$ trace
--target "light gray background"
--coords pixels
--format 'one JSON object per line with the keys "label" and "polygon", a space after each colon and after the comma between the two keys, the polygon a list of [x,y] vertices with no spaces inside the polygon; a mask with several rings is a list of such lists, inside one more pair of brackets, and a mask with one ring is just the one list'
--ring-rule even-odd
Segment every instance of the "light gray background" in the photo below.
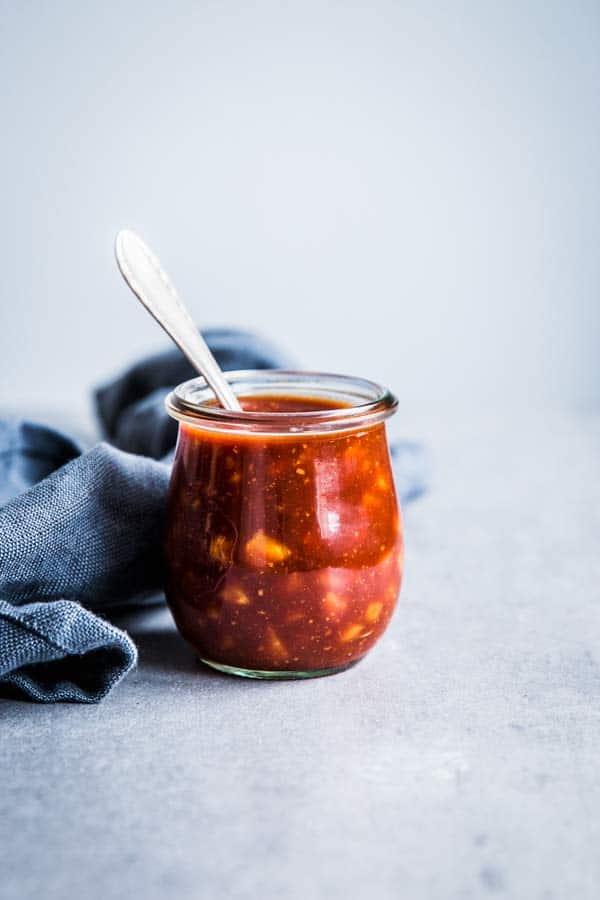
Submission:
{"label": "light gray background", "polygon": [[364,374],[391,384],[400,395],[405,417],[418,408],[597,405],[599,401],[600,14],[597,2],[358,3],[304,2],[32,2],[0,0],[1,159],[0,384],[2,399],[36,409],[46,405],[83,407],[87,388],[151,347],[161,346],[161,335],[121,285],[112,258],[113,235],[121,225],[136,227],[158,251],[181,291],[203,323],[241,323],[280,339],[307,366]]}

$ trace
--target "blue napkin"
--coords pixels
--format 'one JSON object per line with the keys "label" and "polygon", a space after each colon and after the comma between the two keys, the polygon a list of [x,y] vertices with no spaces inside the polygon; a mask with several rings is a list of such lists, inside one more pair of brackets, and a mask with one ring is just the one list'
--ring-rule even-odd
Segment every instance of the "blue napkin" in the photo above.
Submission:
{"label": "blue napkin", "polygon": [[[107,440],[84,452],[75,440],[50,428],[24,420],[0,419],[0,694],[18,695],[45,702],[65,701],[98,702],[136,664],[137,650],[131,638],[107,619],[112,608],[142,603],[159,591],[162,580],[162,531],[164,502],[169,476],[168,458],[175,444],[176,424],[164,413],[164,398],[171,386],[195,375],[191,367],[176,349],[141,361],[116,380],[95,392],[96,410]],[[204,332],[220,365],[226,369],[290,367],[290,361],[279,350],[257,336],[237,330],[212,329]],[[400,499],[407,501],[425,490],[424,453],[418,444],[402,443],[393,448]]]}

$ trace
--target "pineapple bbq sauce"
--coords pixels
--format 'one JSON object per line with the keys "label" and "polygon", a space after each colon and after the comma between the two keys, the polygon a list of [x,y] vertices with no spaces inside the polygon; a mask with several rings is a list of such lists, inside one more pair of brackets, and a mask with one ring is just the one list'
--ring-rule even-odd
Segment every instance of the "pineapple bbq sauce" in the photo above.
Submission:
{"label": "pineapple bbq sauce", "polygon": [[243,412],[220,409],[200,378],[178,387],[167,400],[168,411],[179,420],[179,434],[168,499],[166,545],[168,602],[180,632],[204,662],[223,671],[251,677],[296,678],[332,674],[360,660],[380,638],[390,621],[399,594],[403,560],[402,528],[392,473],[384,421],[398,405],[390,393],[370,382],[339,376],[265,371],[229,374]]}

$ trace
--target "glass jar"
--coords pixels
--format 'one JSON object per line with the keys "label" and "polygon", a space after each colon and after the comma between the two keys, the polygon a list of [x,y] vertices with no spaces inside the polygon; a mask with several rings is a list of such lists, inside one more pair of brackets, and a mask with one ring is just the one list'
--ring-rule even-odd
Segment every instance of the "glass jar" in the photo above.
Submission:
{"label": "glass jar", "polygon": [[245,411],[240,413],[220,409],[202,377],[181,384],[166,399],[167,410],[180,424],[168,498],[166,541],[167,574],[166,595],[178,629],[204,663],[224,672],[255,678],[304,678],[336,673],[359,661],[381,637],[394,611],[401,582],[403,556],[402,527],[393,479],[384,421],[397,409],[397,399],[381,387],[363,379],[328,374],[266,370],[227,373],[227,378]]}

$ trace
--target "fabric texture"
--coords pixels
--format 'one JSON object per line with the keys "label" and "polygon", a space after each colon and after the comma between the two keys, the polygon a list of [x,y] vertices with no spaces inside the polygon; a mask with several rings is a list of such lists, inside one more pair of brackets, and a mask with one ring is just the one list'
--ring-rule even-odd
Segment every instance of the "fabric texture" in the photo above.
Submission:
{"label": "fabric texture", "polygon": [[[162,580],[162,536],[164,503],[169,477],[168,461],[175,443],[177,428],[164,409],[164,396],[173,385],[194,376],[192,368],[176,349],[144,360],[95,393],[96,409],[106,440],[85,452],[73,439],[43,425],[23,420],[0,419],[0,692],[15,691],[34,700],[97,702],[136,664],[137,650],[131,638],[106,619],[111,609],[145,602],[160,591]],[[248,332],[215,329],[204,331],[208,342],[223,369],[287,368],[294,364],[275,347]],[[406,442],[392,447],[399,494],[404,503],[425,489],[424,455],[420,445]]]}

